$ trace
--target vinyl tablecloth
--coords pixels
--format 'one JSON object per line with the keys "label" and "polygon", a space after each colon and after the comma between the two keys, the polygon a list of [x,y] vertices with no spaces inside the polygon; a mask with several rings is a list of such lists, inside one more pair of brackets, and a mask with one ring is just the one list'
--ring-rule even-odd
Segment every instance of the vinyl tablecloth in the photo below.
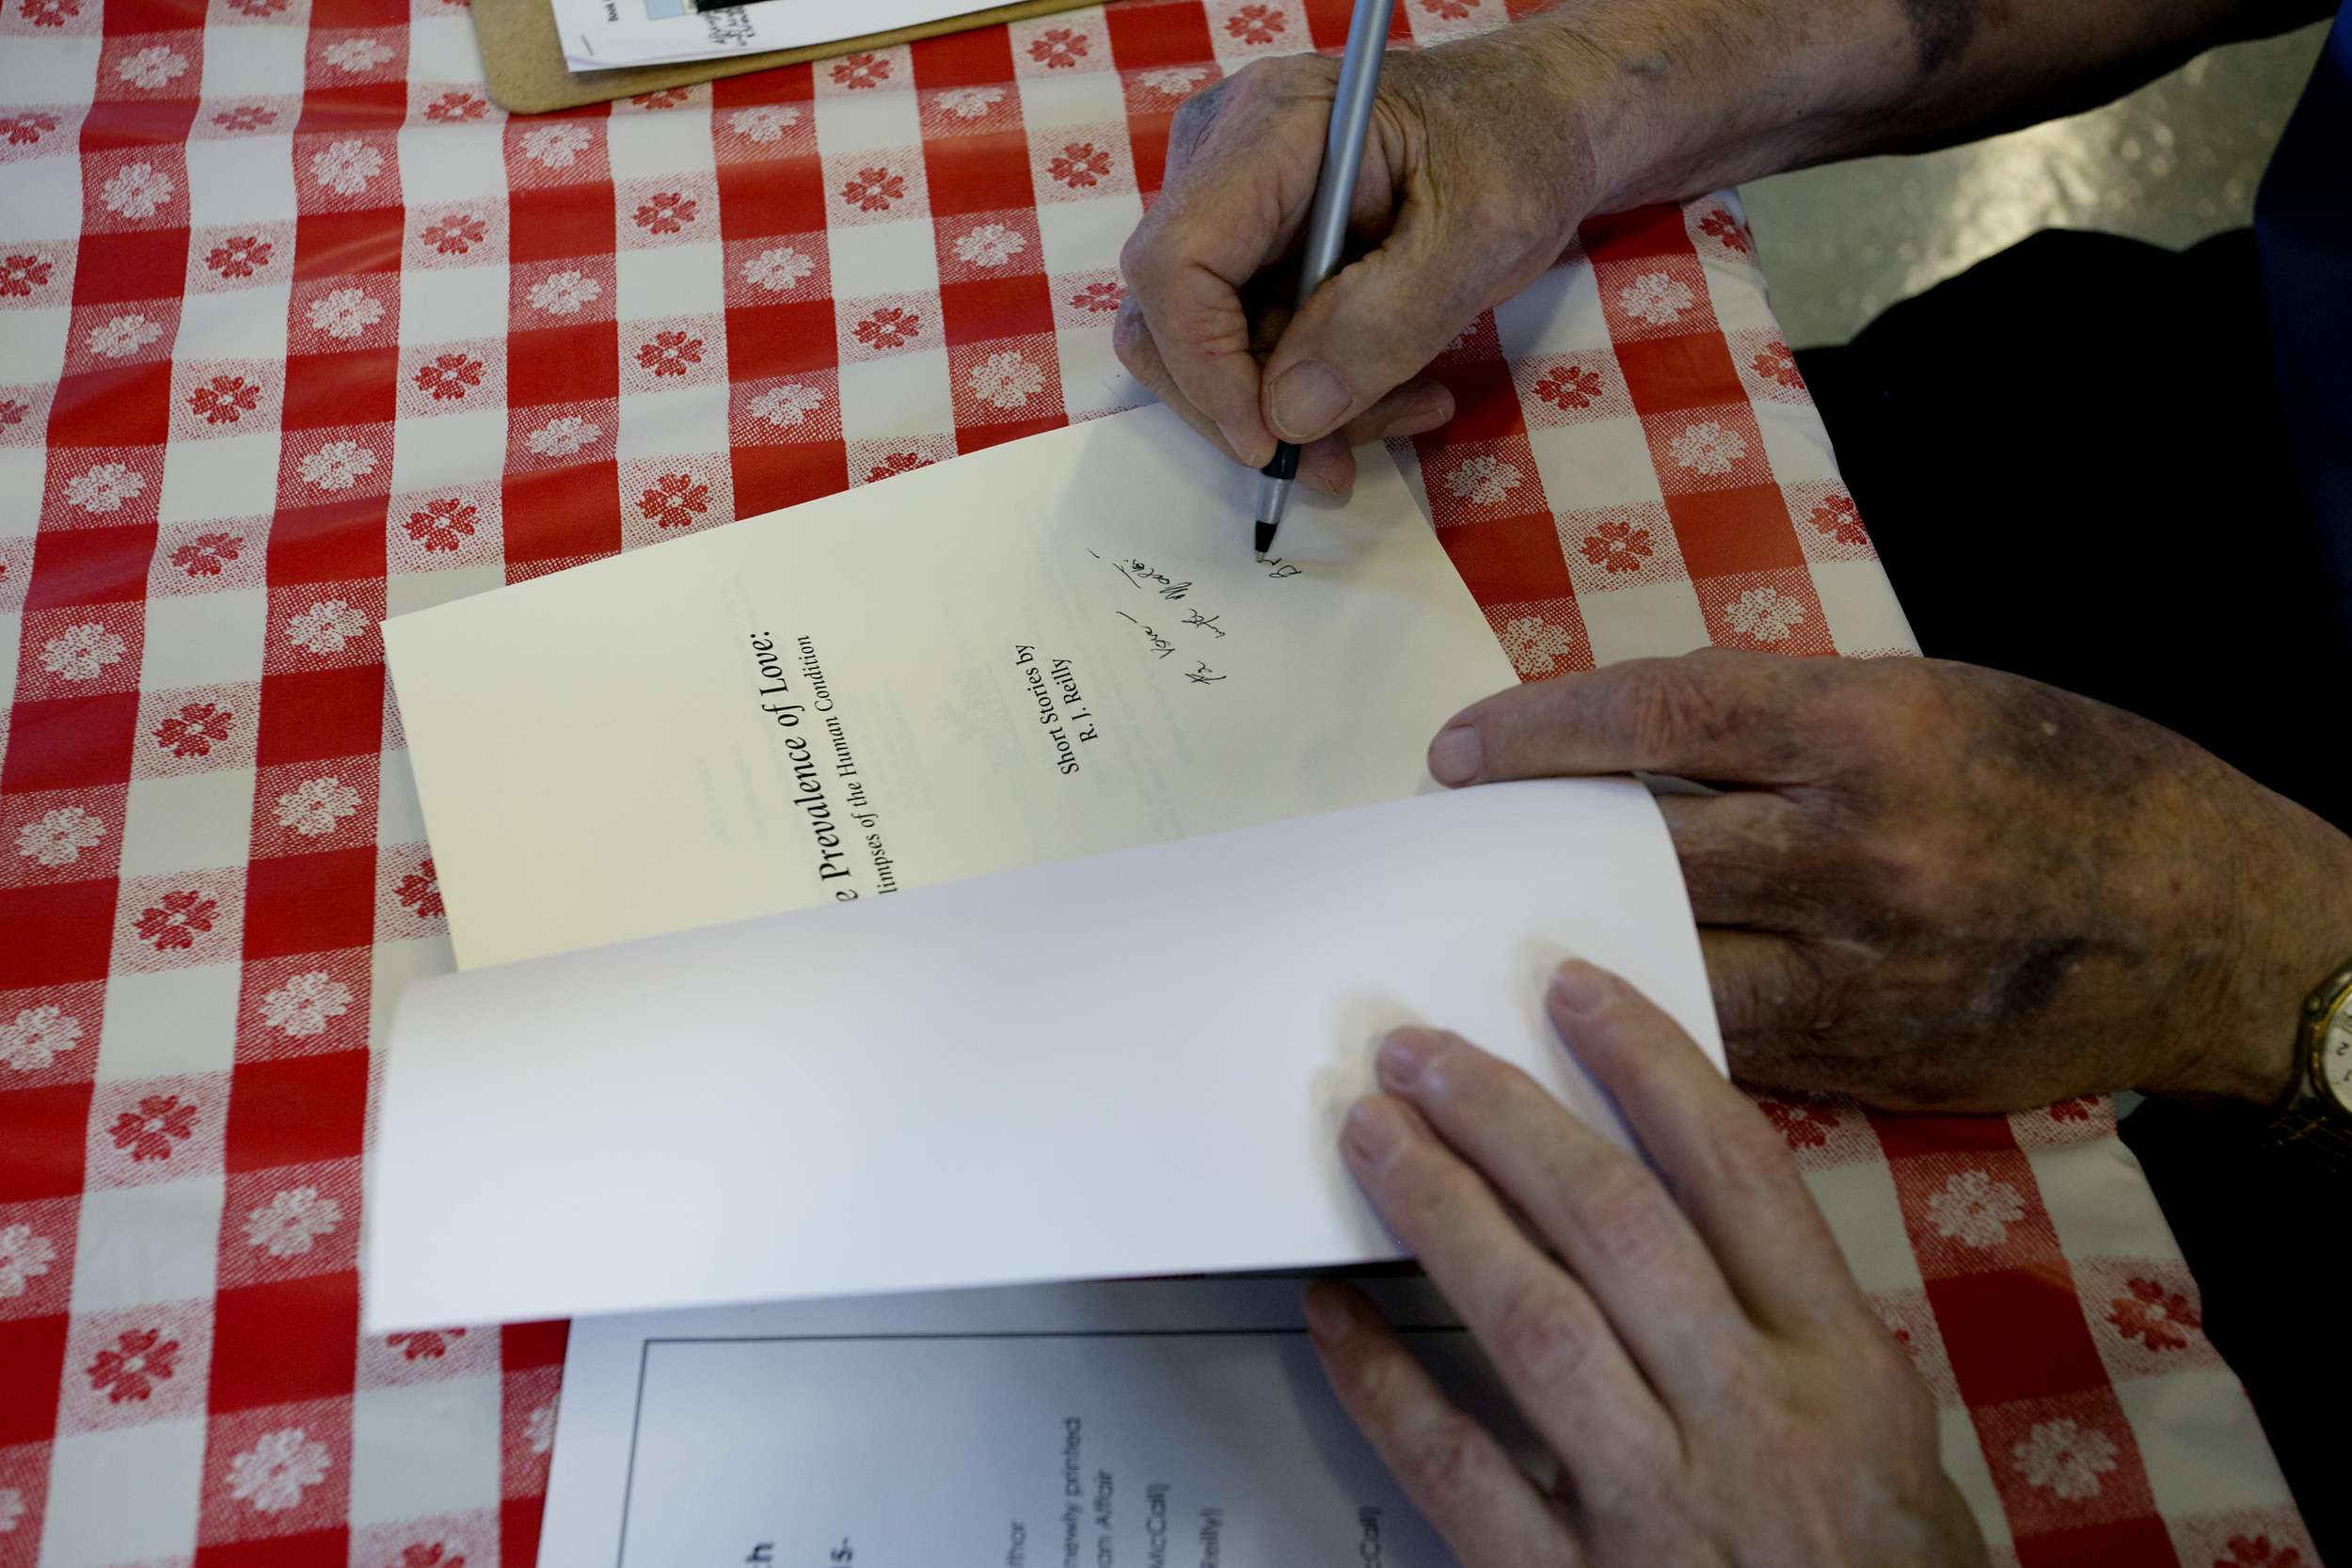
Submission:
{"label": "vinyl tablecloth", "polygon": [[[1138,0],[532,120],[491,106],[463,0],[0,0],[0,689],[10,693],[0,733],[0,1568],[158,1564],[518,1568],[532,1561],[566,1328],[559,1323],[362,1337],[357,1263],[374,1050],[401,984],[451,965],[439,896],[383,664],[378,620],[1144,402],[1110,350],[1119,246],[1155,191],[1177,102],[1251,58],[1343,41],[1345,0]],[[1460,401],[1451,427],[1402,450],[1457,566],[1525,676],[1714,642],[1819,656],[1907,653],[1911,641],[1768,306],[1736,202],[1714,198],[1598,220],[1529,293],[1478,320],[1431,367]],[[1829,1100],[1766,1099],[1861,1277],[1937,1395],[1948,1465],[2006,1560],[2274,1565],[2314,1560],[2243,1392],[2200,1332],[2196,1289],[2104,1101],[1996,1119],[1883,1119]],[[1423,44],[1507,21],[1500,0],[1406,0],[1396,41]]]}

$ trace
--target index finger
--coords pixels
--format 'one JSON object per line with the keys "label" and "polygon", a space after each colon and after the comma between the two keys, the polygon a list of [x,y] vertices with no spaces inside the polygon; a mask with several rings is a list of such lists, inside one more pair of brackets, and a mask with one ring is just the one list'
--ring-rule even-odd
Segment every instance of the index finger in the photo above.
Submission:
{"label": "index finger", "polygon": [[1509,689],[1471,705],[1449,721],[1430,744],[1427,763],[1435,779],[1450,786],[1514,779],[1644,770],[1708,781],[1772,786],[1804,782],[1819,775],[1821,748],[1813,718],[1844,671],[1821,668],[1839,662],[1708,648],[1675,659],[1636,659]]}

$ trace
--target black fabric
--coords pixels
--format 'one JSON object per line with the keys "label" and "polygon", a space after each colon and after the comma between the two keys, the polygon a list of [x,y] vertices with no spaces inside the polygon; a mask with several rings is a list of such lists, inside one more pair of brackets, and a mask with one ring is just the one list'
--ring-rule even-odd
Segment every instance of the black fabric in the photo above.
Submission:
{"label": "black fabric", "polygon": [[[2256,779],[2352,832],[2351,658],[2329,626],[2330,595],[2283,432],[2262,277],[2250,230],[2237,230],[2180,254],[2100,233],[2044,231],[1882,316],[1848,345],[1797,355],[1858,506],[1925,653],[2022,673],[2134,710],[2190,736]],[[2149,1101],[2122,1124],[2199,1282],[2208,1334],[2246,1384],[2325,1560],[2352,1565],[2352,1515],[2344,1481],[2352,1382],[2332,1344],[2343,1296],[2328,1290],[2352,1182],[2285,1157],[2264,1137],[2260,1112]]]}
{"label": "black fabric", "polygon": [[2011,670],[2140,713],[2188,736],[2260,781],[2352,831],[2352,732],[2338,705],[2352,689],[2352,659],[2328,627],[2329,596],[2281,424],[2259,264],[2249,230],[2233,230],[2181,254],[2106,234],[2046,230],[1882,316],[1847,346],[1798,354],[1859,510],[1926,654]]}

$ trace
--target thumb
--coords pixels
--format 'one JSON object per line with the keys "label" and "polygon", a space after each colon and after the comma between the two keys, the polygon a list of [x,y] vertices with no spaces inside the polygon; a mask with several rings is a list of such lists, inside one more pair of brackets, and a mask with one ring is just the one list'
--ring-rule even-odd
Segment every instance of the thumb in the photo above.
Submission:
{"label": "thumb", "polygon": [[1302,444],[1326,435],[1360,416],[1436,357],[1483,309],[1518,292],[1554,260],[1560,247],[1537,240],[1500,245],[1468,243],[1467,234],[1488,224],[1440,219],[1426,203],[1408,199],[1383,244],[1328,278],[1286,327],[1263,372],[1262,398],[1265,422],[1280,438]]}

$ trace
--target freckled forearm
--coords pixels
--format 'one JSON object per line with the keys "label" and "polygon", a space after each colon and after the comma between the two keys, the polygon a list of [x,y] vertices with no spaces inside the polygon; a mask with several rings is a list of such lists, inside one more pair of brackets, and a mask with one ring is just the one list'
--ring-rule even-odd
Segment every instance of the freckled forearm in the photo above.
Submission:
{"label": "freckled forearm", "polygon": [[1570,0],[1518,25],[1550,57],[1562,109],[1583,119],[1597,159],[1604,211],[1684,197],[1793,167],[1870,153],[1925,150],[2102,103],[2216,44],[2281,30],[2327,14],[2326,0]]}

